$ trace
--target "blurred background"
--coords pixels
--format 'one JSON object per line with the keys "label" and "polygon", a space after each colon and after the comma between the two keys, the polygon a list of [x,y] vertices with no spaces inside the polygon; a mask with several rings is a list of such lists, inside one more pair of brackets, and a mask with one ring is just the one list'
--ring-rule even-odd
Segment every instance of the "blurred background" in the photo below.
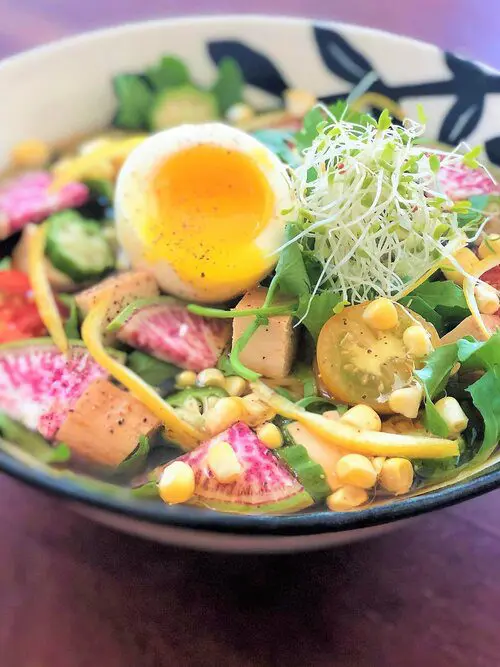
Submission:
{"label": "blurred background", "polygon": [[[500,559],[500,491],[412,522],[385,537],[327,552],[281,556],[223,556],[181,551],[144,542],[106,530],[77,515],[56,501],[0,476],[0,666],[5,667],[329,667],[496,667],[499,663],[498,610],[500,606],[500,584],[496,573]],[[244,11],[307,16],[353,22],[410,35],[500,67],[500,0],[306,0],[169,0],[102,0],[84,3],[73,0],[0,0],[0,57],[85,30],[127,21],[182,14]]]}

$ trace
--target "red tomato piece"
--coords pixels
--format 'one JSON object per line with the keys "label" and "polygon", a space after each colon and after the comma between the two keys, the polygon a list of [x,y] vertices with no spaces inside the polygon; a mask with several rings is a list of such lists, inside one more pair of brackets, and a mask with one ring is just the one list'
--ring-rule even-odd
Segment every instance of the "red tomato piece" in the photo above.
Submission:
{"label": "red tomato piece", "polygon": [[27,338],[35,338],[46,334],[46,329],[39,315],[27,275],[19,271],[11,270],[0,272],[0,343],[4,343]]}

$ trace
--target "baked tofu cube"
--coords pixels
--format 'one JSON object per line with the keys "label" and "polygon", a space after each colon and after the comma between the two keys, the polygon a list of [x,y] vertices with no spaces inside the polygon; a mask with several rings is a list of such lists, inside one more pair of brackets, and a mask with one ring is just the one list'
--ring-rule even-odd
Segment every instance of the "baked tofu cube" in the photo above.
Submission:
{"label": "baked tofu cube", "polygon": [[[148,271],[131,271],[111,276],[91,287],[75,295],[75,300],[79,310],[84,317],[90,310],[102,297],[111,300],[108,310],[105,324],[109,324],[125,307],[134,301],[140,299],[159,296],[159,288],[154,277]],[[111,332],[103,332],[103,342],[108,345],[114,342],[117,334]]]}
{"label": "baked tofu cube", "polygon": [[137,447],[140,436],[146,436],[159,427],[161,423],[154,414],[132,395],[104,379],[100,379],[93,382],[81,396],[56,434],[56,440],[66,443],[73,452],[85,459],[103,465],[116,467],[126,459]]}
{"label": "baked tofu cube", "polygon": [[[270,316],[268,325],[259,327],[241,353],[240,358],[243,364],[265,377],[272,378],[281,378],[286,376],[290,373],[296,350],[296,331],[293,327],[292,316],[288,315]],[[237,310],[242,310],[261,307],[266,297],[267,289],[259,286],[245,294],[236,307]],[[233,320],[233,346],[254,318],[250,317],[238,317]],[[272,305],[276,305],[285,301],[276,298]]]}

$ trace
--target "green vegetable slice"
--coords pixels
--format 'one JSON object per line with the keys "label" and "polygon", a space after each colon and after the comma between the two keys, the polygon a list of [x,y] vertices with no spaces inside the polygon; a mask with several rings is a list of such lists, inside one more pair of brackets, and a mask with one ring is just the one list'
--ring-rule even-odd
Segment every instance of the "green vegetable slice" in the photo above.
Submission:
{"label": "green vegetable slice", "polygon": [[155,96],[149,115],[149,124],[152,130],[157,131],[186,123],[202,123],[217,119],[219,115],[215,96],[209,92],[203,91],[191,85],[185,85],[179,87],[166,89]]}
{"label": "green vegetable slice", "polygon": [[164,56],[159,62],[146,70],[145,76],[156,91],[174,87],[183,86],[191,82],[190,74],[186,65],[179,59],[173,56]]}
{"label": "green vegetable slice", "polygon": [[115,259],[111,247],[105,236],[101,227],[96,221],[87,220],[74,211],[64,211],[64,212],[52,215],[47,221],[46,254],[54,266],[77,282],[82,282],[102,276],[107,271],[115,267]]}
{"label": "green vegetable slice", "polygon": [[71,457],[71,453],[68,447],[62,443],[55,446],[50,445],[40,434],[31,431],[6,415],[0,413],[0,433],[6,440],[16,444],[26,453],[34,457],[41,462],[49,464],[60,463],[68,461]]}
{"label": "green vegetable slice", "polygon": [[140,435],[137,447],[116,469],[116,473],[120,475],[124,475],[128,476],[137,474],[144,465],[148,456],[150,449],[150,444],[148,436]]}
{"label": "green vegetable slice", "polygon": [[326,476],[323,467],[310,459],[306,448],[302,445],[296,444],[292,444],[280,448],[274,451],[281,460],[285,462],[309,494],[316,501],[320,501],[326,498],[332,492],[326,480]]}
{"label": "green vegetable slice", "polygon": [[153,386],[159,386],[167,380],[175,377],[181,371],[178,367],[170,363],[160,360],[140,351],[134,350],[128,357],[127,366],[149,384]]}
{"label": "green vegetable slice", "polygon": [[174,394],[167,398],[167,402],[175,408],[185,407],[187,401],[194,399],[201,405],[206,405],[207,399],[214,398],[220,398],[227,397],[228,393],[223,389],[219,387],[189,387]]}

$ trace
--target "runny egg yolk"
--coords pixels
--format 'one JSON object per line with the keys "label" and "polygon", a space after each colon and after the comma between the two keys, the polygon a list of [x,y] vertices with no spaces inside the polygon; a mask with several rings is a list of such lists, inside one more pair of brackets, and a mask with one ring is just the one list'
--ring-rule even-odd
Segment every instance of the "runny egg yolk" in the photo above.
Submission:
{"label": "runny egg yolk", "polygon": [[260,248],[255,242],[272,218],[275,206],[275,196],[265,176],[257,164],[258,156],[210,144],[200,144],[178,151],[167,158],[154,172],[150,187],[152,205],[149,219],[142,231],[144,243],[148,250],[146,260],[155,262],[164,260],[170,264],[182,280],[202,289],[229,284],[241,284],[242,289],[251,286],[262,276],[269,262],[265,248]]}

